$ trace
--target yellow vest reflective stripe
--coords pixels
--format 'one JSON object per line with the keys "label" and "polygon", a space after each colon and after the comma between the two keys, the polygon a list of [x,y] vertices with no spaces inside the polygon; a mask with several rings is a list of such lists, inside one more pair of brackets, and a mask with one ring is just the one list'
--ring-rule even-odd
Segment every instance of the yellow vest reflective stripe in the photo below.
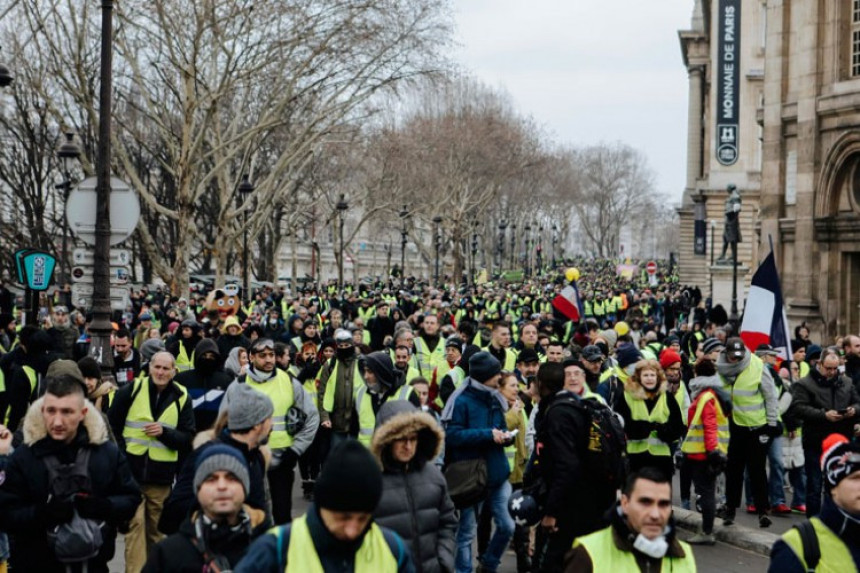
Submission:
{"label": "yellow vest reflective stripe", "polygon": [[686,399],[687,393],[685,385],[683,381],[681,381],[678,390],[673,394],[678,404],[684,418],[683,413],[687,410],[684,406]]}
{"label": "yellow vest reflective stripe", "polygon": [[584,308],[584,314],[587,316],[593,316],[593,309],[592,302],[589,300],[585,300],[583,304]]}
{"label": "yellow vest reflective stripe", "polygon": [[[614,573],[634,571],[640,571],[633,552],[623,551],[617,548],[613,539],[612,526],[611,526],[574,540],[573,548],[581,546],[585,548],[591,558],[594,573]],[[697,573],[696,564],[691,547],[685,542],[678,540],[684,552],[685,558],[664,557],[659,571],[677,573]]]}
{"label": "yellow vest reflective stripe", "polygon": [[181,384],[173,383],[181,392],[180,398],[165,408],[156,421],[153,416],[150,405],[149,377],[135,379],[132,394],[136,396],[127,414],[122,434],[126,444],[126,449],[129,454],[140,456],[146,455],[154,461],[163,462],[178,462],[178,452],[169,448],[155,437],[147,436],[143,429],[146,425],[157,421],[167,428],[175,429],[178,423],[180,412],[187,402],[188,392]]}
{"label": "yellow vest reflective stripe", "polygon": [[183,342],[179,340],[179,351],[175,361],[176,370],[180,372],[192,369],[194,360],[195,353],[193,350],[190,359],[188,355]]}
{"label": "yellow vest reflective stripe", "polygon": [[268,381],[261,383],[254,382],[247,374],[244,381],[250,387],[268,396],[272,401],[274,407],[272,420],[273,424],[268,444],[271,449],[283,449],[292,445],[294,439],[286,432],[287,412],[294,404],[293,384],[288,374],[280,369],[276,369],[276,376]]}
{"label": "yellow vest reflective stripe", "polygon": [[[817,517],[812,517],[810,521],[818,539],[820,551],[820,560],[815,571],[839,573],[846,573],[858,570],[855,564],[849,549],[839,537]],[[808,569],[803,549],[803,545],[799,530],[792,528],[783,535],[782,539],[796,555],[803,566],[804,570]]]}
{"label": "yellow vest reflective stripe", "polygon": [[[354,557],[354,573],[396,573],[398,569],[398,560],[392,553],[381,529],[377,524],[371,522],[370,529],[364,537],[362,543]],[[285,571],[289,573],[324,573],[323,567],[312,538],[306,520],[306,516],[302,516],[292,521]],[[279,528],[274,528],[268,532],[275,537],[279,537]]]}
{"label": "yellow vest reflective stripe", "polygon": [[[644,400],[633,398],[630,393],[625,391],[624,397],[631,412],[632,419],[638,421],[648,421],[656,423],[668,423],[670,415],[666,392],[662,393],[650,413],[649,413]],[[670,446],[658,438],[656,430],[651,432],[648,438],[636,440],[628,439],[627,450],[629,454],[649,453],[656,456],[670,456]]]}
{"label": "yellow vest reflective stripe", "polygon": [[419,375],[429,378],[435,368],[447,364],[445,357],[445,340],[440,336],[439,340],[435,349],[431,351],[424,340],[418,335],[414,340],[414,355],[418,364]]}
{"label": "yellow vest reflective stripe", "polygon": [[[338,369],[340,364],[340,360],[336,360],[327,380],[325,394],[323,398],[323,409],[328,412],[332,412],[334,407],[334,402]],[[358,369],[358,361],[356,358],[353,362],[353,385],[360,376]]]}
{"label": "yellow vest reflective stripe", "polygon": [[763,361],[755,355],[751,353],[749,366],[736,378],[735,383],[731,387],[731,391],[733,410],[732,416],[735,423],[740,426],[749,427],[756,427],[765,425],[767,421],[764,398],[760,390],[762,374],[764,367]]}
{"label": "yellow vest reflective stripe", "polygon": [[[505,453],[509,466],[509,470],[513,471],[516,455],[516,439],[512,444],[504,448]],[[528,427],[528,417],[523,409],[521,412],[524,421],[525,427]]]}
{"label": "yellow vest reflective stripe", "polygon": [[706,391],[699,400],[694,416],[690,423],[689,429],[681,447],[682,452],[690,454],[702,454],[706,453],[704,433],[704,427],[702,421],[702,413],[707,403],[713,401],[716,408],[716,415],[718,427],[718,450],[727,454],[729,439],[729,423],[728,419],[725,415],[719,401],[714,393],[710,391]]}
{"label": "yellow vest reflective stripe", "polygon": [[[518,355],[516,351],[510,348],[505,348],[505,360],[502,365],[502,369],[511,372],[513,372],[516,367],[516,363]],[[483,351],[489,352],[492,354],[490,350],[490,345],[481,349]]]}
{"label": "yellow vest reflective stripe", "polygon": [[[369,448],[376,422],[375,415],[373,410],[371,398],[367,393],[368,389],[365,384],[359,384],[355,391],[355,400],[354,405],[359,418],[359,432],[358,441]],[[410,386],[404,384],[399,391],[386,399],[386,402],[398,400],[407,400],[412,390]]]}

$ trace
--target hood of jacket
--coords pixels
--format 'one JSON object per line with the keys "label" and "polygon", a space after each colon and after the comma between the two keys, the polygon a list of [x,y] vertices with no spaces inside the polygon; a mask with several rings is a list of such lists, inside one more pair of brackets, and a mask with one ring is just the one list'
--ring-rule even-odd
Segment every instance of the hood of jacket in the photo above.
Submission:
{"label": "hood of jacket", "polygon": [[[48,437],[48,431],[41,412],[44,396],[35,401],[29,408],[24,418],[22,426],[24,443],[30,446],[43,439]],[[108,429],[103,417],[89,400],[85,400],[87,412],[82,423],[87,431],[90,444],[99,445],[107,442],[109,438]]]}
{"label": "hood of jacket", "polygon": [[217,360],[220,362],[221,358],[221,354],[215,341],[209,338],[203,338],[197,345],[195,349],[194,364],[195,369],[200,368],[198,363],[203,354],[207,352],[211,352],[215,354]]}
{"label": "hood of jacket", "polygon": [[410,402],[403,400],[398,400],[383,404],[378,413],[376,426],[371,443],[371,451],[384,468],[391,465],[390,448],[393,442],[414,433],[419,437],[416,449],[416,460],[420,460],[419,464],[434,459],[439,455],[444,438],[444,434],[434,418],[429,414],[416,409]]}
{"label": "hood of jacket", "polygon": [[657,398],[662,394],[666,392],[667,386],[667,381],[664,379],[658,386],[652,396],[649,397],[649,394],[643,386],[631,376],[624,382],[625,392],[629,393],[634,398],[642,400],[645,400]]}
{"label": "hood of jacket", "polygon": [[700,393],[709,388],[722,390],[725,387],[722,379],[718,374],[708,376],[698,376],[692,379],[689,384],[690,396],[691,400],[695,400]]}

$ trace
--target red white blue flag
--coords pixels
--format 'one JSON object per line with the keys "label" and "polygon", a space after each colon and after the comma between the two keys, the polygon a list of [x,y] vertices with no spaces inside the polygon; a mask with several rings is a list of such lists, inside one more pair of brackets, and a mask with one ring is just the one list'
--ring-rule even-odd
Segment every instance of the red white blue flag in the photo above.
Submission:
{"label": "red white blue flag", "polygon": [[553,307],[566,317],[574,322],[579,321],[584,314],[582,302],[575,281],[572,281],[570,285],[564,287],[560,293],[554,297],[552,303]]}
{"label": "red white blue flag", "polygon": [[791,359],[790,336],[781,289],[773,252],[771,252],[760,265],[752,278],[751,285],[744,308],[744,316],[740,331],[740,335],[746,346],[753,353],[760,344],[769,344],[777,350],[782,359]]}

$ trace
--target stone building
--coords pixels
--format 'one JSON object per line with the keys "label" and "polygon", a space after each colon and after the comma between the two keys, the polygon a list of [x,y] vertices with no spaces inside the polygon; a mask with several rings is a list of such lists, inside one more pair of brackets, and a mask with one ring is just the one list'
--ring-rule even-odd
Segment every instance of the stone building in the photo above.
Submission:
{"label": "stone building", "polygon": [[837,334],[860,333],[860,0],[744,0],[741,15],[741,64],[744,80],[741,84],[741,158],[728,170],[717,164],[710,146],[715,142],[713,108],[716,53],[712,40],[718,33],[719,10],[727,4],[740,6],[739,0],[695,0],[692,30],[680,32],[685,63],[690,71],[690,129],[688,181],[682,213],[682,241],[687,247],[681,261],[684,278],[702,277],[693,252],[694,201],[701,189],[705,194],[709,219],[713,210],[710,193],[732,178],[745,193],[755,194],[759,209],[748,214],[745,226],[755,243],[747,243],[742,251],[752,265],[768,250],[768,236],[773,238],[788,308],[787,313],[792,326],[805,321],[823,343],[830,343]]}

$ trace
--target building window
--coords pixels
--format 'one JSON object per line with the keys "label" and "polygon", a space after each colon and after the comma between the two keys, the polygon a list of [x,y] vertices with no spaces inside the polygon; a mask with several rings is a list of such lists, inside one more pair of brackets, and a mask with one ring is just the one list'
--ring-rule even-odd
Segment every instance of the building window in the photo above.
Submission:
{"label": "building window", "polygon": [[852,0],[851,36],[851,77],[860,77],[860,0]]}

